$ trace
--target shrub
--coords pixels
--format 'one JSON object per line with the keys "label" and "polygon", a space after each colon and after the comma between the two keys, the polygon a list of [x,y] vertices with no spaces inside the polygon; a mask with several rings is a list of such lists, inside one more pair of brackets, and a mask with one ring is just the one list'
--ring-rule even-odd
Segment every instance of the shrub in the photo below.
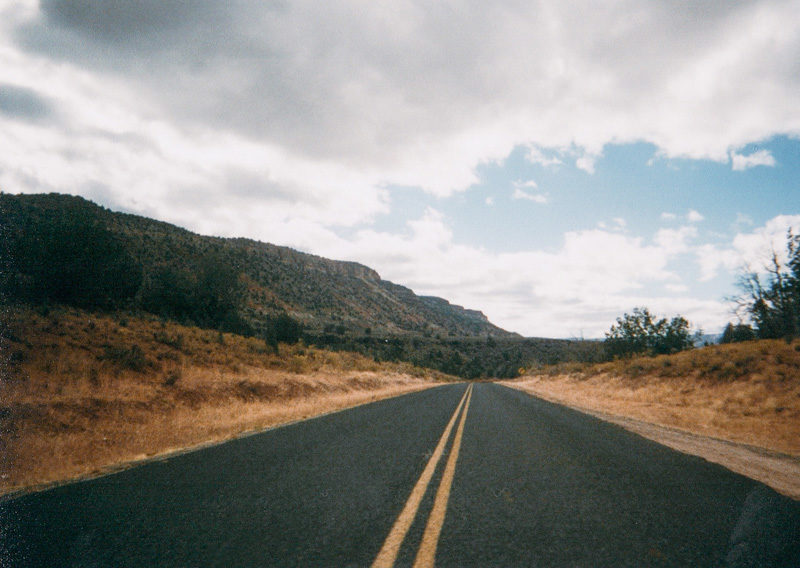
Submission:
{"label": "shrub", "polygon": [[635,308],[632,314],[627,314],[617,319],[617,323],[606,334],[604,345],[607,358],[629,357],[636,354],[669,354],[691,348],[694,342],[694,337],[690,331],[689,321],[678,315],[669,321],[665,318],[656,320],[647,308]]}
{"label": "shrub", "polygon": [[157,331],[153,333],[154,340],[158,342],[178,350],[182,350],[184,345],[184,337],[182,334],[178,333],[174,335],[170,335],[164,331]]}
{"label": "shrub", "polygon": [[129,347],[119,346],[106,344],[104,346],[104,352],[98,359],[109,361],[117,365],[122,368],[131,370],[137,372],[142,372],[148,368],[149,363],[142,349],[139,345],[134,344]]}
{"label": "shrub", "polygon": [[303,328],[301,324],[285,313],[282,313],[276,317],[269,319],[264,327],[263,336],[266,343],[275,349],[279,343],[293,344],[297,343],[302,339],[303,333]]}
{"label": "shrub", "polygon": [[175,368],[169,370],[165,375],[163,382],[164,386],[174,386],[182,377],[182,373],[179,368]]}

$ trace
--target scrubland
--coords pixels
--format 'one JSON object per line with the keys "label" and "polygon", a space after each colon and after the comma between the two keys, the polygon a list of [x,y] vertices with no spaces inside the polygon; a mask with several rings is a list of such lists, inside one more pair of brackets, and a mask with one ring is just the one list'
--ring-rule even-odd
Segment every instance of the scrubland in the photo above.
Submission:
{"label": "scrubland", "polygon": [[433,386],[453,377],[401,363],[379,363],[357,354],[325,351],[299,345],[268,346],[263,340],[185,326],[149,317],[97,314],[69,308],[39,309],[16,307],[3,313],[0,401],[0,493],[106,471],[140,459],[233,437],[245,433]]}

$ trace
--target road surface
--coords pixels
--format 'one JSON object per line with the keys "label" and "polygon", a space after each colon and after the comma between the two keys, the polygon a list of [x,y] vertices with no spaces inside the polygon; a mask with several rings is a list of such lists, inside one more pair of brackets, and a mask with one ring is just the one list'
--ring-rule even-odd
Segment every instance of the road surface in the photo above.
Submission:
{"label": "road surface", "polygon": [[0,566],[605,566],[800,566],[800,504],[719,466],[668,449],[592,417],[493,383],[443,386],[298,423],[110,475],[0,502]]}

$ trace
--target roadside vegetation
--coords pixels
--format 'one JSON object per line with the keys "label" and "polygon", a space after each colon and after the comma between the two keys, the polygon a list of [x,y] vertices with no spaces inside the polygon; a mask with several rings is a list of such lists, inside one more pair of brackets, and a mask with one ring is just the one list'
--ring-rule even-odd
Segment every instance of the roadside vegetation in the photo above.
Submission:
{"label": "roadside vegetation", "polygon": [[[726,324],[719,343],[734,343],[760,339],[784,339],[788,341],[800,337],[800,236],[788,231],[784,251],[773,250],[769,259],[759,271],[744,266],[739,277],[740,294],[729,300],[734,304],[739,322]],[[643,354],[655,355],[673,353],[692,348],[698,341],[700,333],[691,334],[689,321],[678,315],[669,321],[665,318],[657,319],[645,308],[635,308],[632,313],[621,316],[606,334],[604,349],[606,359],[611,360]]]}
{"label": "roadside vegetation", "polygon": [[620,318],[607,334],[603,344],[606,361],[601,363],[564,363],[539,368],[508,384],[564,404],[752,445],[800,457],[800,237],[789,232],[786,237],[786,250],[773,253],[762,271],[743,270],[740,280],[741,294],[734,299],[740,321],[726,325],[719,344],[693,348],[695,342],[687,321],[678,316],[671,320],[654,318],[646,308],[638,308]]}
{"label": "roadside vegetation", "polygon": [[0,387],[0,492],[102,471],[110,466],[263,428],[437,385],[454,377],[405,363],[378,362],[355,353],[339,353],[307,347],[302,343],[273,345],[263,339],[193,327],[150,316],[134,316],[123,312],[95,313],[76,308],[6,306],[0,332],[0,348],[4,354]]}
{"label": "roadside vegetation", "polygon": [[691,348],[694,344],[695,335],[690,332],[689,322],[681,316],[676,316],[669,320],[665,318],[658,319],[645,308],[635,308],[631,314],[623,314],[606,334],[604,345],[605,355],[609,359],[623,358],[638,354],[646,354],[653,355],[674,353]]}
{"label": "roadside vegetation", "polygon": [[739,280],[740,295],[730,299],[735,303],[740,320],[752,322],[752,327],[742,322],[731,330],[731,339],[746,338],[748,326],[756,337],[764,339],[787,338],[800,338],[800,235],[794,235],[790,230],[787,235],[785,255],[773,250],[768,261],[761,271],[746,268],[742,273]]}
{"label": "roadside vegetation", "polygon": [[800,340],[763,340],[732,344],[714,345],[670,355],[631,358],[593,365],[558,365],[525,376],[509,384],[552,400],[583,409],[607,413],[760,447],[800,457]]}

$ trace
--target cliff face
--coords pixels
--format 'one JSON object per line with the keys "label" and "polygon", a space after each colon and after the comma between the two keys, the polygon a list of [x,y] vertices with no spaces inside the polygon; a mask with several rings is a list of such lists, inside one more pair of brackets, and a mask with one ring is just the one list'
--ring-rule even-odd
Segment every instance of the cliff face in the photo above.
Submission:
{"label": "cliff face", "polygon": [[246,285],[245,318],[256,324],[285,311],[301,321],[308,332],[321,333],[334,328],[340,333],[355,335],[421,334],[466,337],[518,337],[491,324],[481,312],[453,305],[441,298],[417,295],[410,289],[381,279],[373,269],[354,262],[335,261],[275,245],[242,238],[229,239],[198,235],[170,224],[134,215],[112,212],[82,198],[57,194],[16,196],[1,194],[3,209],[15,211],[4,221],[24,225],[26,217],[71,214],[79,214],[97,219],[121,239],[142,267],[145,277],[160,267],[189,267],[205,258],[222,259],[234,267]]}
{"label": "cliff face", "polygon": [[478,310],[467,309],[458,305],[450,304],[448,301],[438,297],[432,296],[421,296],[420,300],[427,305],[438,310],[450,310],[460,314],[464,317],[480,322],[488,323],[489,321],[486,315]]}

